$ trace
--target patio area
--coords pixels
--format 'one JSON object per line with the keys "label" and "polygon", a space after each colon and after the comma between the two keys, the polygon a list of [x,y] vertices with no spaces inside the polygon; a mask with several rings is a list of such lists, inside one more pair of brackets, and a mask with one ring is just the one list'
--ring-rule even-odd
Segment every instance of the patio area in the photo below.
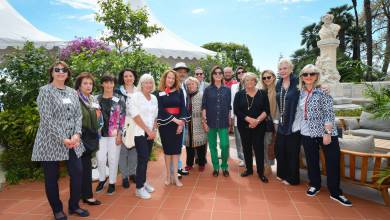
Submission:
{"label": "patio area", "polygon": [[[152,219],[185,219],[204,220],[208,219],[225,220],[233,219],[237,220],[264,219],[376,219],[390,219],[390,208],[385,206],[348,195],[353,203],[353,207],[345,207],[330,199],[327,191],[324,187],[316,197],[312,198],[305,195],[306,183],[296,186],[286,186],[271,176],[269,184],[262,184],[256,175],[245,179],[238,175],[243,169],[238,167],[236,161],[230,159],[230,177],[226,178],[221,175],[217,178],[211,176],[211,164],[207,163],[205,172],[199,173],[196,166],[189,176],[183,178],[184,187],[164,186],[164,162],[161,154],[157,162],[149,162],[149,169],[148,176],[149,180],[156,189],[150,200],[140,200],[134,196],[135,184],[130,185],[130,189],[124,189],[120,186],[121,182],[118,177],[117,192],[111,196],[104,193],[95,194],[98,199],[102,201],[103,205],[94,207],[81,205],[89,210],[92,215],[88,219],[133,219],[147,220]],[[34,182],[11,186],[6,186],[0,194],[0,220],[34,220],[53,219],[52,214],[44,193],[44,186],[42,182]],[[60,180],[61,197],[64,204],[64,210],[67,210],[67,201],[69,194],[69,181],[67,177]],[[79,219],[70,215],[69,219]]]}

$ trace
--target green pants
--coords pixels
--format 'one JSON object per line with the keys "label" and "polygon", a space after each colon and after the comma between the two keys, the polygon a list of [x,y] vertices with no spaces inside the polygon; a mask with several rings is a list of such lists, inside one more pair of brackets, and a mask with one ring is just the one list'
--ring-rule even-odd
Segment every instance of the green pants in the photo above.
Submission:
{"label": "green pants", "polygon": [[[215,170],[219,170],[220,168],[223,170],[227,170],[228,166],[227,162],[229,155],[229,142],[228,129],[226,128],[210,128],[208,134],[209,147],[213,166],[214,171]],[[222,161],[221,166],[219,163],[217,147],[217,134],[218,134],[220,141],[220,145]]]}

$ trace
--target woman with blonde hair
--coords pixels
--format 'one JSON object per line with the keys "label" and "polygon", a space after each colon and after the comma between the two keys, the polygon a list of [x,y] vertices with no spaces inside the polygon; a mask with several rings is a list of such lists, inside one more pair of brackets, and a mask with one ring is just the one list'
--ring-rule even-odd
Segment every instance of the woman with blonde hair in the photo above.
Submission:
{"label": "woman with blonde hair", "polygon": [[272,116],[267,119],[272,119],[274,125],[270,130],[266,130],[264,141],[264,148],[265,152],[264,153],[265,175],[271,175],[272,173],[271,167],[274,163],[275,157],[275,150],[276,132],[276,128],[278,123],[279,113],[276,97],[276,77],[275,73],[271,70],[264,70],[261,74],[260,78],[262,87],[266,91],[268,98],[269,102],[270,116]]}
{"label": "woman with blonde hair", "polygon": [[130,100],[129,107],[129,114],[133,119],[136,125],[134,131],[134,141],[137,154],[136,179],[136,196],[143,199],[147,199],[151,198],[151,193],[156,190],[146,181],[147,167],[154,140],[156,136],[157,126],[156,120],[158,112],[158,106],[156,97],[152,93],[155,89],[155,82],[153,76],[149,74],[143,74],[140,78],[137,90]]}
{"label": "woman with blonde hair", "polygon": [[304,66],[300,74],[299,81],[300,94],[296,117],[295,121],[293,126],[299,128],[305,153],[309,180],[309,187],[306,193],[310,197],[314,196],[320,191],[321,185],[321,176],[319,164],[319,145],[323,150],[326,162],[327,180],[327,184],[330,194],[330,198],[345,206],[352,206],[352,204],[346,197],[342,195],[342,191],[340,188],[340,150],[335,122],[335,115],[333,107],[333,98],[320,88],[320,76],[318,68],[311,64]]}
{"label": "woman with blonde hair", "polygon": [[299,130],[294,129],[293,125],[295,118],[296,111],[299,99],[298,80],[293,73],[293,63],[288,59],[283,58],[279,62],[278,67],[280,78],[276,85],[276,98],[278,107],[280,114],[277,132],[275,149],[275,153],[277,161],[277,179],[288,185],[296,185],[300,183],[299,168],[299,159],[301,136]]}
{"label": "woman with blonde hair", "polygon": [[186,122],[190,120],[185,104],[184,94],[180,87],[179,77],[176,71],[172,70],[168,70],[161,76],[158,97],[158,114],[157,123],[159,127],[159,131],[164,152],[166,169],[167,174],[165,184],[168,185],[172,183],[179,187],[183,185],[178,178],[175,172],[172,174],[170,167],[173,161],[173,172],[178,170],[178,164],[179,156],[181,153],[183,137],[183,129]]}
{"label": "woman with blonde hair", "polygon": [[237,126],[240,133],[243,149],[245,159],[246,169],[241,175],[243,178],[253,174],[253,150],[255,154],[257,171],[258,176],[262,182],[267,183],[268,179],[264,174],[264,136],[266,127],[265,120],[269,113],[268,98],[264,92],[256,87],[257,81],[257,76],[253,73],[247,72],[243,79],[244,89],[238,91],[234,99],[234,111],[237,117]]}

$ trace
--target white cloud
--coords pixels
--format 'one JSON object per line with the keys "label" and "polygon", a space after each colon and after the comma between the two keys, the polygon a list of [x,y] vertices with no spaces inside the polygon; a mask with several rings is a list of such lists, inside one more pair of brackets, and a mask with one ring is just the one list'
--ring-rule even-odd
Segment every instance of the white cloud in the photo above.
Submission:
{"label": "white cloud", "polygon": [[93,14],[79,15],[71,15],[63,17],[66,19],[75,19],[83,21],[94,22],[95,20],[95,14],[91,13]]}
{"label": "white cloud", "polygon": [[192,12],[192,14],[199,14],[207,12],[206,11],[206,9],[204,8],[196,8],[198,9],[193,9]]}
{"label": "white cloud", "polygon": [[285,11],[289,10],[289,8],[285,6],[286,7],[281,8]]}
{"label": "white cloud", "polygon": [[56,2],[63,4],[65,4],[76,9],[82,9],[95,10],[95,12],[98,8],[97,4],[97,0],[56,0]]}

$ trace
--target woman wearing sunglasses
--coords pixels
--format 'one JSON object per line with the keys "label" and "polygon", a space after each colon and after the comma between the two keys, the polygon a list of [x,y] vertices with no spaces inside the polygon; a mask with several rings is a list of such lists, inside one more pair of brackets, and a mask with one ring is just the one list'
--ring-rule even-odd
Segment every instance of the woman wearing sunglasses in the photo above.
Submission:
{"label": "woman wearing sunglasses", "polygon": [[[213,66],[211,73],[211,85],[204,90],[202,101],[202,118],[203,126],[208,135],[210,152],[214,171],[212,176],[217,177],[221,168],[225,177],[229,176],[227,160],[229,155],[229,141],[228,130],[230,122],[231,100],[231,94],[230,89],[223,84],[223,72],[222,68],[218,66]],[[220,143],[222,162],[221,164],[219,163],[217,147],[217,134],[220,139]]]}
{"label": "woman wearing sunglasses", "polygon": [[[261,84],[263,89],[267,92],[269,103],[269,108],[271,117],[274,123],[274,127],[276,128],[279,116],[279,111],[277,107],[276,94],[276,77],[275,73],[271,70],[266,70],[261,73]],[[272,129],[274,131],[266,131],[264,138],[264,162],[265,166],[264,169],[265,175],[271,175],[272,173],[271,167],[275,162],[275,158],[274,147],[276,139],[276,129]]]}
{"label": "woman wearing sunglasses", "polygon": [[340,188],[340,150],[335,122],[335,114],[333,108],[333,101],[332,97],[324,92],[320,87],[320,76],[319,71],[314,65],[310,64],[304,67],[300,74],[299,82],[300,94],[296,117],[295,121],[299,128],[302,138],[302,143],[304,148],[308,171],[309,183],[309,187],[306,193],[309,196],[314,196],[320,191],[321,185],[321,176],[319,164],[319,146],[321,146],[325,155],[327,176],[327,184],[330,194],[330,198],[345,206],[352,206],[352,204],[346,197],[342,195],[342,191]]}
{"label": "woman wearing sunglasses", "polygon": [[41,161],[45,179],[45,189],[48,200],[56,220],[66,220],[67,217],[63,210],[63,206],[59,196],[59,191],[58,182],[60,161],[65,161],[70,178],[70,196],[68,204],[69,214],[75,214],[81,217],[85,217],[89,216],[89,211],[80,208],[79,203],[82,185],[82,164],[81,157],[85,149],[80,140],[82,125],[82,114],[80,106],[79,97],[75,90],[67,86],[71,76],[68,66],[65,62],[60,61],[53,64],[49,70],[49,81],[50,83],[40,88],[37,101],[40,117],[40,122],[33,149],[32,156],[32,161]]}

